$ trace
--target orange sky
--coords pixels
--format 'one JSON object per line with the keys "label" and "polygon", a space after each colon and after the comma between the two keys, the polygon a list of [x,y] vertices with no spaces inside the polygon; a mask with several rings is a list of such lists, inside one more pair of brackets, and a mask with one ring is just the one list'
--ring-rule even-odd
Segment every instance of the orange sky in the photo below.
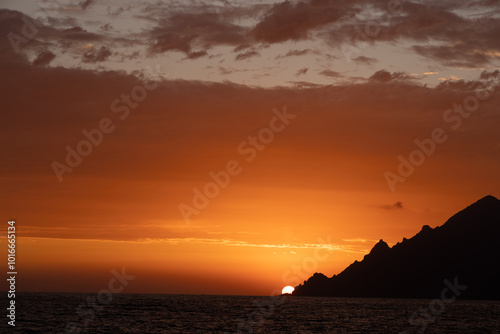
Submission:
{"label": "orange sky", "polygon": [[[2,150],[0,203],[3,220],[16,219],[20,291],[62,291],[95,292],[107,285],[113,269],[126,268],[127,273],[136,277],[125,289],[130,293],[186,293],[267,295],[284,286],[298,284],[317,271],[332,276],[359,259],[381,238],[391,245],[417,233],[425,223],[433,227],[443,224],[451,215],[487,194],[499,197],[500,139],[498,133],[499,74],[492,59],[466,72],[463,64],[447,64],[430,56],[419,65],[420,74],[429,71],[429,63],[444,73],[466,74],[470,79],[431,81],[426,75],[414,79],[411,72],[400,72],[380,59],[377,65],[360,66],[358,77],[343,75],[342,80],[326,85],[311,76],[309,84],[287,84],[284,78],[297,70],[271,57],[233,66],[242,73],[255,65],[263,75],[267,66],[284,66],[284,72],[246,85],[243,78],[229,81],[220,76],[207,81],[203,74],[176,77],[177,68],[157,61],[162,57],[177,57],[180,50],[145,56],[149,69],[134,73],[135,59],[122,60],[121,71],[114,71],[121,52],[108,35],[68,37],[62,22],[65,17],[70,27],[86,22],[83,12],[59,14],[57,26],[47,25],[16,54],[7,38],[1,41],[0,62],[2,102],[1,139]],[[399,155],[409,160],[412,152],[418,148],[414,141],[429,139],[437,127],[447,137],[404,182],[389,186],[384,173],[398,173]],[[194,189],[202,189],[233,160],[239,172],[231,175],[228,184],[186,220],[178,206],[193,205]],[[82,132],[99,128],[107,130],[89,155],[57,177],[53,162],[66,165],[67,146],[76,151],[80,141],[88,140]],[[313,43],[295,37],[260,35],[270,22],[255,28],[252,47],[284,52],[299,48],[299,43]],[[20,34],[23,23],[21,13],[0,9],[0,30],[3,37],[13,31]],[[85,55],[77,46],[88,42],[106,44],[117,49],[108,59],[98,60],[98,53]],[[252,20],[263,19],[260,13],[268,11],[268,20],[280,10],[289,14],[299,9],[261,4]],[[478,107],[471,113],[446,112],[455,105],[478,100]],[[54,62],[37,63],[35,57],[48,48],[56,55]],[[188,65],[178,60],[179,66],[214,66],[206,55]],[[322,37],[314,22],[301,26]],[[174,29],[161,19],[155,29]],[[122,95],[139,96],[127,106]],[[380,35],[378,47],[383,47],[390,35]],[[330,69],[341,73],[344,63],[340,61]],[[202,42],[193,40],[187,56]],[[291,116],[283,121],[277,116],[285,111]],[[489,53],[500,48],[492,40]],[[340,58],[343,54],[336,48],[330,52]],[[154,33],[148,43],[160,43]],[[251,26],[242,15],[241,27]],[[72,50],[59,53],[63,44]],[[84,64],[82,56],[96,60]],[[206,40],[214,40],[223,36],[206,36]],[[406,14],[411,21],[411,7]]]}

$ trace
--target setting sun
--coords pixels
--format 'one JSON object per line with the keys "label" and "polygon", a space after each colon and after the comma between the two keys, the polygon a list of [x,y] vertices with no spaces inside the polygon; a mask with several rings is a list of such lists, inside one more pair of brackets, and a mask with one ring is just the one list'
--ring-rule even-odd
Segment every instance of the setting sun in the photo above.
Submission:
{"label": "setting sun", "polygon": [[289,294],[293,293],[294,289],[294,287],[290,286],[285,286],[282,290],[282,294]]}

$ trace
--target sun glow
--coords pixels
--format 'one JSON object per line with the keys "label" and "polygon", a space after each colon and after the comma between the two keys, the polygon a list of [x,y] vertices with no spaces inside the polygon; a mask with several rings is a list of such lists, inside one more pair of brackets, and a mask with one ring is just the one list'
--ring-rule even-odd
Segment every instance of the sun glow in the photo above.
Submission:
{"label": "sun glow", "polygon": [[282,290],[282,294],[290,294],[294,291],[294,287],[290,286],[285,286]]}

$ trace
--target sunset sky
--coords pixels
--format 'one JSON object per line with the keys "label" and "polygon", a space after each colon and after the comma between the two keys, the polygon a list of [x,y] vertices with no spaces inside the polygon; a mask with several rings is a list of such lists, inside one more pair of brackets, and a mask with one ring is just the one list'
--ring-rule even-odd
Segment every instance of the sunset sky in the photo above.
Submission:
{"label": "sunset sky", "polygon": [[[0,1],[1,178],[0,203],[5,236],[8,219],[17,220],[18,290],[27,291],[95,292],[107,286],[113,269],[135,276],[124,293],[183,293],[269,295],[288,285],[297,285],[317,271],[332,276],[368,252],[380,238],[392,245],[414,235],[426,224],[434,227],[488,193],[500,198],[500,38],[500,0],[438,1],[357,0],[351,1],[188,1],[46,0],[42,1]],[[6,253],[5,237],[0,245]]]}

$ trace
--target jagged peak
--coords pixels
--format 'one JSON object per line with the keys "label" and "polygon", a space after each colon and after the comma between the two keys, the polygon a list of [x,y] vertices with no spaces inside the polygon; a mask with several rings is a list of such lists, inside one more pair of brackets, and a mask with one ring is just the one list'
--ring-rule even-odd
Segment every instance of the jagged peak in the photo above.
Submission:
{"label": "jagged peak", "polygon": [[488,195],[484,197],[477,202],[482,201],[498,201],[500,200],[495,197],[491,195]]}
{"label": "jagged peak", "polygon": [[500,200],[495,197],[491,195],[487,195],[476,202],[471,206],[491,206],[498,205],[500,202]]}
{"label": "jagged peak", "polygon": [[315,272],[312,277],[323,278],[327,278],[327,276],[322,273],[316,272]]}
{"label": "jagged peak", "polygon": [[491,195],[488,195],[480,199],[468,207],[468,208],[475,207],[486,207],[495,206],[500,204],[500,200],[495,197]]}
{"label": "jagged peak", "polygon": [[390,248],[386,242],[381,239],[380,239],[378,243],[373,247],[369,254],[369,255],[373,254],[377,254],[381,252],[384,252]]}
{"label": "jagged peak", "polygon": [[[447,228],[459,226],[466,228],[467,226],[471,226],[472,223],[466,219],[463,218],[463,217],[477,214],[481,212],[484,214],[486,213],[499,212],[500,206],[500,200],[495,197],[491,195],[487,195],[459,212],[450,218],[442,227]],[[491,219],[487,219],[482,221],[482,225],[486,224],[490,224],[496,221]]]}
{"label": "jagged peak", "polygon": [[373,247],[384,247],[389,248],[388,244],[382,239],[378,240],[380,241]]}
{"label": "jagged peak", "polygon": [[421,232],[425,232],[433,230],[429,225],[423,225],[421,231]]}
{"label": "jagged peak", "polygon": [[328,280],[328,277],[325,275],[321,273],[316,272],[306,281],[304,282],[313,283],[321,281]]}

